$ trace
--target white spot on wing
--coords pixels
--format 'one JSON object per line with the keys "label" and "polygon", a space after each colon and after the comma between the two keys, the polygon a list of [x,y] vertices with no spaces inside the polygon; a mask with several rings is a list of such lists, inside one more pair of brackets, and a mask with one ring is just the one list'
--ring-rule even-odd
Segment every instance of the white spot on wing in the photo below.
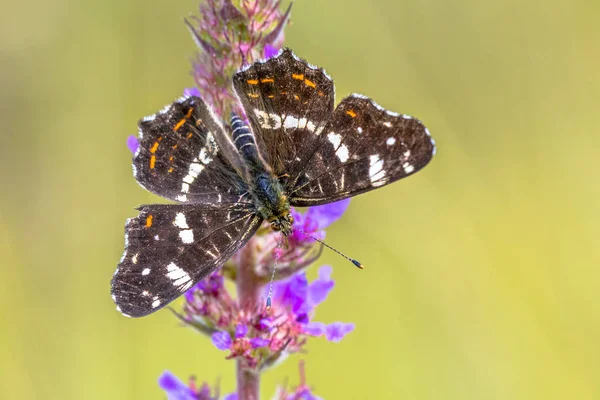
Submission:
{"label": "white spot on wing", "polygon": [[179,235],[183,243],[188,244],[190,244],[194,242],[194,237],[193,230],[191,229],[184,229],[179,232]]}
{"label": "white spot on wing", "polygon": [[379,155],[371,155],[370,158],[370,163],[369,174],[372,186],[376,187],[385,184],[385,181],[382,180],[385,176],[385,172],[383,169],[383,160],[379,159]]}
{"label": "white spot on wing", "polygon": [[131,260],[133,264],[137,264],[138,260],[139,253],[136,253],[132,258]]}
{"label": "white spot on wing", "polygon": [[142,275],[146,276],[147,275],[150,273],[151,269],[150,268],[146,268],[142,271]]}
{"label": "white spot on wing", "polygon": [[387,122],[383,122],[383,125],[387,127],[391,127],[392,125],[391,123],[386,121]]}
{"label": "white spot on wing", "polygon": [[331,132],[327,135],[330,142],[336,150],[336,154],[341,162],[346,162],[349,157],[349,152],[347,146],[341,144],[341,139],[342,139],[341,135],[335,133],[335,132]]}
{"label": "white spot on wing", "polygon": [[395,144],[396,143],[396,139],[394,137],[390,137],[386,140],[386,144],[389,146],[391,146]]}
{"label": "white spot on wing", "polygon": [[406,173],[408,174],[414,171],[414,166],[410,164],[407,162],[406,161],[403,165],[403,167]]}
{"label": "white spot on wing", "polygon": [[188,201],[187,196],[188,195],[183,194],[182,195],[178,195],[176,198],[176,200],[182,202],[186,202]]}
{"label": "white spot on wing", "polygon": [[182,229],[189,229],[189,227],[187,223],[185,215],[181,212],[178,212],[173,222],[174,225]]}
{"label": "white spot on wing", "polygon": [[173,286],[180,286],[189,281],[190,281],[190,276],[182,269],[175,264],[176,263],[171,262],[167,267],[167,271],[166,277],[172,280]]}
{"label": "white spot on wing", "polygon": [[158,299],[157,299],[152,302],[152,306],[153,308],[157,308],[159,305],[160,307],[161,301]]}
{"label": "white spot on wing", "polygon": [[333,148],[337,149],[341,143],[341,135],[335,133],[335,132],[331,132],[328,134],[328,138],[330,142],[335,147]]}
{"label": "white spot on wing", "polygon": [[281,128],[282,124],[282,120],[280,116],[274,113],[268,114],[264,111],[258,109],[254,109],[254,112],[257,118],[260,125],[263,129],[277,129]]}
{"label": "white spot on wing", "polygon": [[345,162],[348,160],[349,156],[349,152],[347,146],[346,146],[342,144],[338,150],[337,150],[336,154],[340,160],[341,162]]}

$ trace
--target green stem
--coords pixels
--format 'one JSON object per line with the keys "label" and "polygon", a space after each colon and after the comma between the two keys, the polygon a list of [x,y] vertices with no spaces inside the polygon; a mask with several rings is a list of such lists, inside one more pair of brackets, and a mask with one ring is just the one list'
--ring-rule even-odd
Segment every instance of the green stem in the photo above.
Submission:
{"label": "green stem", "polygon": [[[259,277],[255,274],[256,256],[256,246],[254,243],[255,239],[251,239],[241,251],[242,252],[236,280],[238,297],[239,304],[244,311],[246,315],[250,315],[261,306],[262,299],[261,290],[262,286]],[[254,369],[246,368],[244,358],[238,358],[236,366],[237,374],[237,387],[239,400],[258,400],[260,396],[260,373]]]}

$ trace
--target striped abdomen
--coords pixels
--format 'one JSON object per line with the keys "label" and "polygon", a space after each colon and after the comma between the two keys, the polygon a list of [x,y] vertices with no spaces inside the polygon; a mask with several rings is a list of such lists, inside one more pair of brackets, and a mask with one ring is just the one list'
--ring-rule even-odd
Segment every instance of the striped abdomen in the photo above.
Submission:
{"label": "striped abdomen", "polygon": [[243,157],[246,160],[257,166],[259,163],[259,158],[253,133],[250,130],[238,116],[232,113],[231,124],[233,141],[238,151]]}

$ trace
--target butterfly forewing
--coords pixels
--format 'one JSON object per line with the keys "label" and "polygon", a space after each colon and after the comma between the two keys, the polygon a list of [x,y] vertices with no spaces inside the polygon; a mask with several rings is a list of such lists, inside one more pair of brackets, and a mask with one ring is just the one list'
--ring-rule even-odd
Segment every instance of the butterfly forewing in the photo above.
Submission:
{"label": "butterfly forewing", "polygon": [[293,181],[300,168],[314,151],[318,142],[318,138],[333,110],[334,104],[334,87],[332,81],[323,70],[313,66],[295,56],[290,49],[286,49],[279,55],[264,62],[256,63],[234,75],[233,84],[250,123],[263,157],[277,176],[287,174]]}
{"label": "butterfly forewing", "polygon": [[113,299],[122,313],[132,317],[144,316],[161,308],[180,296],[194,284],[222,265],[254,234],[261,221],[248,206],[242,204],[229,206],[151,205],[141,207],[139,215],[126,223],[126,245],[124,253],[112,280],[112,291]]}
{"label": "butterfly forewing", "polygon": [[377,188],[405,177],[416,172],[425,166],[435,153],[435,145],[426,127],[418,120],[412,117],[387,111],[368,98],[360,95],[351,95],[343,100],[337,107],[320,136],[319,146],[312,156],[306,161],[290,194],[290,204],[298,206],[317,205],[339,200]]}
{"label": "butterfly forewing", "polygon": [[225,133],[209,111],[205,103],[197,97],[189,97],[180,99],[156,114],[145,118],[139,122],[140,144],[134,156],[133,164],[135,177],[141,185],[150,191],[168,199],[184,203],[198,203],[209,204],[235,202],[247,189],[245,184],[223,153],[220,144]]}

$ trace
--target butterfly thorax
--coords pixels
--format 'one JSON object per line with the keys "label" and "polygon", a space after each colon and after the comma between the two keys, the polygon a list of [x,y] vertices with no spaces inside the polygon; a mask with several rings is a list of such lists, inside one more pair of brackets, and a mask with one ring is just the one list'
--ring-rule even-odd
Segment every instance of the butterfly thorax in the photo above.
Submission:
{"label": "butterfly thorax", "polygon": [[257,207],[257,213],[262,217],[269,222],[273,230],[280,231],[286,236],[290,234],[292,230],[293,217],[290,212],[290,205],[288,200],[284,193],[282,185],[277,178],[272,176],[268,172],[264,172],[256,176],[255,181],[255,186],[252,191],[254,202]]}
{"label": "butterfly thorax", "polygon": [[277,231],[281,231],[286,236],[290,234],[292,230],[293,217],[290,212],[290,205],[282,185],[277,177],[265,167],[258,153],[254,136],[250,130],[237,115],[233,114],[231,122],[232,136],[235,145],[239,153],[246,163],[251,180],[250,190],[252,198],[257,210],[257,214],[270,223],[272,228]]}

